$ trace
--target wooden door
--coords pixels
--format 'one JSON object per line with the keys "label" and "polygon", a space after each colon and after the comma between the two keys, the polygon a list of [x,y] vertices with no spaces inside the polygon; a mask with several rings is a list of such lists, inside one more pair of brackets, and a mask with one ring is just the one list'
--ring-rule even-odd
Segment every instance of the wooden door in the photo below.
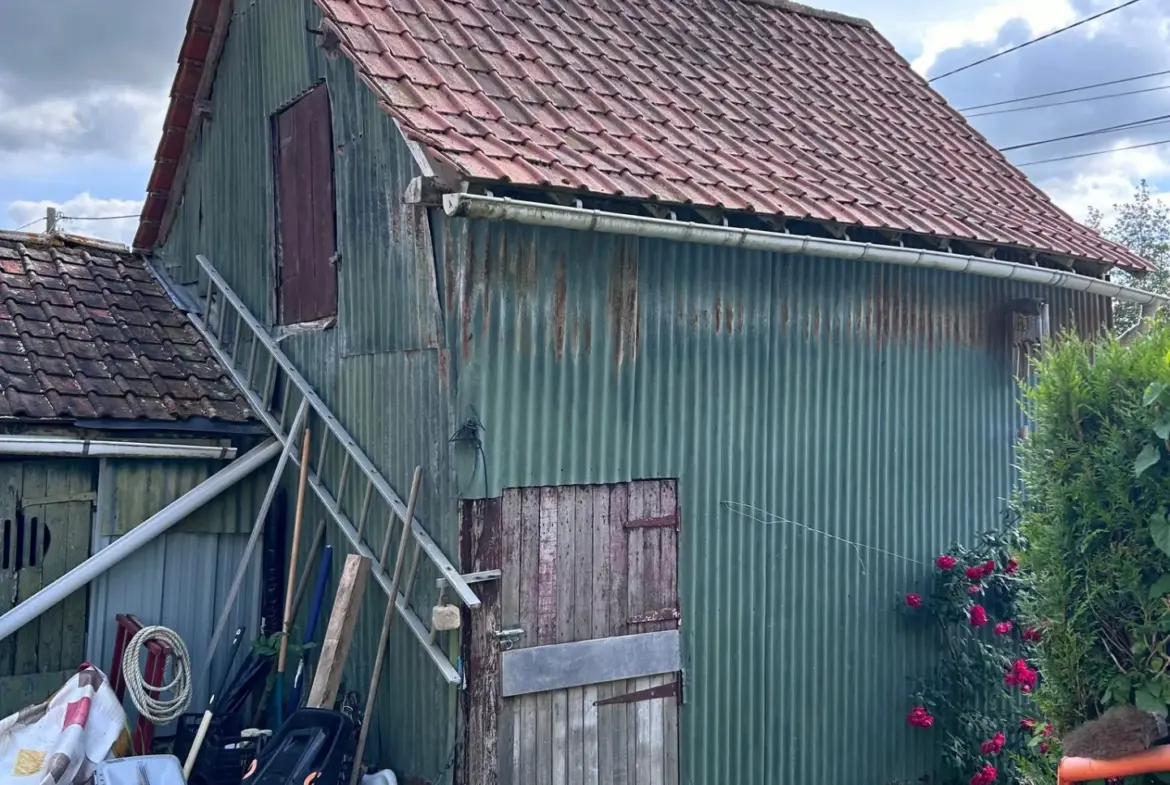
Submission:
{"label": "wooden door", "polygon": [[[83,461],[0,461],[0,612],[6,612],[85,560],[89,555],[92,526],[92,507],[95,496],[90,465]],[[47,698],[68,679],[85,659],[87,592],[81,589],[8,638],[0,641],[0,717]]]}
{"label": "wooden door", "polygon": [[500,499],[467,503],[464,515],[464,564],[468,572],[501,569],[501,579],[478,585],[483,607],[473,615],[465,637],[469,700],[461,781],[466,785],[676,785],[678,781],[678,721],[681,698],[678,581],[678,543],[680,519],[676,480],[655,480],[613,485],[508,489]]}

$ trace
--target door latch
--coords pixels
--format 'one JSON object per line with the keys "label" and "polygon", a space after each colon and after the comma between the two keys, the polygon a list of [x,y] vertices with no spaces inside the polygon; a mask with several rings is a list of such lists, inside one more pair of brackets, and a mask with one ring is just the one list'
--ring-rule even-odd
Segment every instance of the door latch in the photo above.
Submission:
{"label": "door latch", "polygon": [[501,651],[507,651],[513,649],[516,643],[526,632],[522,629],[516,627],[497,631],[493,634]]}

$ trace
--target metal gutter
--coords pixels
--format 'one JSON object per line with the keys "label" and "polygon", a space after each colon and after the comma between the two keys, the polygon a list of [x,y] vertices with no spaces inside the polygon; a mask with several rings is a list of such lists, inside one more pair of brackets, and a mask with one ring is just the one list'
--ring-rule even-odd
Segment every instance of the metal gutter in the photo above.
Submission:
{"label": "metal gutter", "polygon": [[944,252],[778,233],[751,229],[668,220],[465,193],[452,193],[443,195],[444,210],[449,216],[515,222],[529,225],[554,227],[722,246],[760,251],[838,258],[938,269],[993,278],[1006,279],[1085,292],[1151,306],[1156,309],[1170,300],[1159,294],[1073,273],[975,256],[963,256]]}
{"label": "metal gutter", "polygon": [[150,542],[275,457],[283,449],[280,442],[270,439],[233,462],[89,558],[0,617],[0,640],[7,639],[25,625],[38,617]]}
{"label": "metal gutter", "polygon": [[0,455],[114,458],[148,458],[161,459],[172,458],[230,460],[236,457],[237,451],[235,447],[227,447],[132,441],[116,441],[26,436],[0,435]]}

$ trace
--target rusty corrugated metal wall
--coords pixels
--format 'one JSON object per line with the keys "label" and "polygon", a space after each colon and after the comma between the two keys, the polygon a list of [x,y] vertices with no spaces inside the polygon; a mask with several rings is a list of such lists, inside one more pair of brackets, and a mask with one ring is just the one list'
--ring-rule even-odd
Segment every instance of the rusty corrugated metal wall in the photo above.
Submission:
{"label": "rusty corrugated metal wall", "polygon": [[[395,130],[345,61],[326,61],[305,29],[319,18],[309,0],[239,2],[214,91],[214,117],[196,152],[186,198],[161,257],[184,278],[192,279],[195,252],[208,255],[257,316],[271,322],[273,231],[269,116],[323,77],[332,92],[338,220],[340,322],[336,330],[287,337],[281,344],[395,486],[405,489],[415,462],[425,466],[422,518],[449,555],[458,552],[453,496],[497,495],[502,487],[577,484],[677,476],[684,517],[680,584],[688,671],[682,723],[683,777],[686,783],[749,781],[873,785],[922,775],[926,750],[901,727],[909,676],[929,666],[928,653],[896,625],[892,604],[924,574],[933,553],[995,521],[1013,484],[1012,449],[1019,415],[999,308],[1024,294],[1048,297],[1054,322],[1089,330],[1107,320],[1108,304],[1095,298],[943,273],[498,225],[431,220],[440,267],[425,265],[427,232],[399,199],[415,167]],[[394,636],[375,737],[374,756],[402,773],[433,778],[447,761],[454,735],[452,694],[401,626]],[[456,447],[460,477],[452,484],[446,438],[473,411],[484,421],[487,467]],[[366,603],[347,679],[365,684],[380,616]],[[322,514],[310,504],[307,522]]]}
{"label": "rusty corrugated metal wall", "polygon": [[[1021,415],[1003,306],[1019,297],[1047,298],[1054,327],[1093,331],[1109,321],[1107,300],[951,273],[478,222],[441,221],[448,321],[461,417],[473,410],[482,418],[491,496],[508,487],[620,482],[643,478],[677,477],[683,518],[680,586],[687,672],[682,724],[683,782],[821,783],[867,785],[916,780],[927,771],[927,739],[909,732],[903,720],[912,677],[930,669],[931,656],[923,640],[899,626],[896,605],[903,593],[924,588],[932,557],[952,543],[998,523],[1014,483],[1013,450]],[[460,487],[480,496],[482,479],[470,483],[466,459]]]}
{"label": "rusty corrugated metal wall", "polygon": [[[335,329],[286,336],[280,344],[393,486],[405,497],[416,463],[425,471],[418,516],[450,557],[458,557],[457,517],[445,442],[452,432],[439,313],[425,217],[402,205],[401,196],[416,170],[408,148],[346,59],[328,60],[308,30],[321,20],[311,0],[246,0],[235,4],[232,24],[212,94],[213,116],[196,149],[182,206],[158,259],[179,281],[194,281],[196,253],[207,255],[259,320],[272,324],[274,243],[271,116],[324,78],[329,87],[332,114],[338,251],[341,259],[338,276],[339,322]],[[403,775],[431,779],[448,763],[454,738],[455,691],[448,689],[403,623],[395,624],[368,754]],[[384,595],[371,587],[364,604],[346,674],[347,689],[365,690],[380,629]],[[425,569],[419,574],[416,607],[428,619],[435,594],[434,575]],[[305,524],[312,527],[325,515],[309,493]],[[334,536],[336,578],[346,543]],[[383,521],[372,527],[373,539],[380,539]],[[295,499],[295,479],[290,472],[286,483]],[[363,490],[351,481],[350,493]]]}

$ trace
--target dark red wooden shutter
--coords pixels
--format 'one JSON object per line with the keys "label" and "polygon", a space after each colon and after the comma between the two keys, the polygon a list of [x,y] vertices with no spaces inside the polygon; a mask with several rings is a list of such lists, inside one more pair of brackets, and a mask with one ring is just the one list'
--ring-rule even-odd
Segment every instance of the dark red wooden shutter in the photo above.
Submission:
{"label": "dark red wooden shutter", "polygon": [[337,315],[332,143],[329,98],[326,86],[322,83],[276,116],[277,156],[276,173],[279,255],[278,309],[281,324],[298,324]]}

